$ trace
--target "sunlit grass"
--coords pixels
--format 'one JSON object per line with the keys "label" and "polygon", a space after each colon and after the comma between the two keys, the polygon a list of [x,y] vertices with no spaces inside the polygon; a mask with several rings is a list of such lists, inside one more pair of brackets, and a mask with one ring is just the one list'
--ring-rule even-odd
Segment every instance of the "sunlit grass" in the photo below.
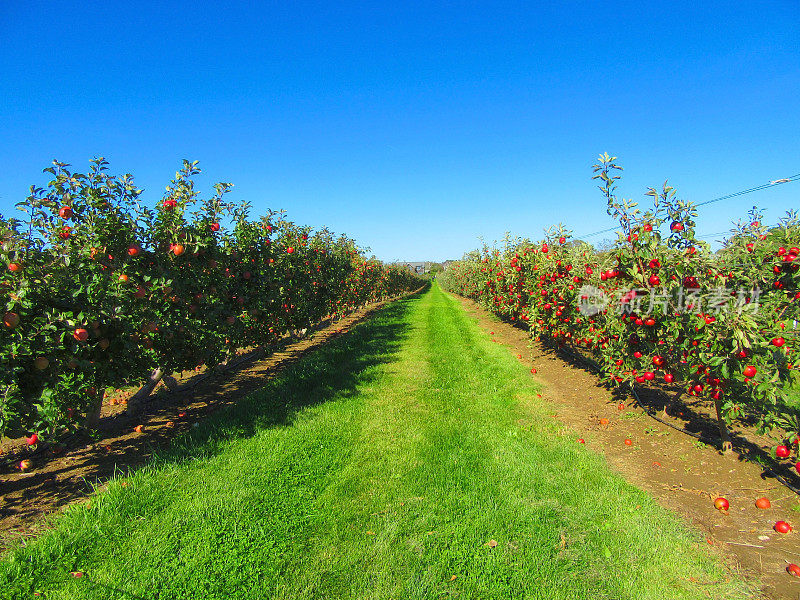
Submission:
{"label": "sunlit grass", "polygon": [[[435,287],[422,297],[397,302],[348,335],[310,354],[239,406],[216,415],[151,466],[92,499],[91,507],[77,507],[59,520],[57,529],[7,558],[0,568],[0,598],[30,598],[38,590],[47,598],[172,598],[466,598],[615,599],[745,598],[744,588],[710,555],[700,536],[690,531],[643,493],[611,473],[601,458],[559,434],[526,369],[499,345],[491,343],[454,300]],[[70,571],[86,573],[77,580]]]}

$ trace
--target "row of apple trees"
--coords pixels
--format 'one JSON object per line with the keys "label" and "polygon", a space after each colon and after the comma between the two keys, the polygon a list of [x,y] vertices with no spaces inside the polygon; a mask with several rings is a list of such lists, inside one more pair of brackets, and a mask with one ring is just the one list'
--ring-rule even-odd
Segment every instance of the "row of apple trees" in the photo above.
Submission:
{"label": "row of apple trees", "polygon": [[600,253],[590,245],[574,239],[561,225],[549,229],[542,241],[511,240],[501,249],[484,247],[449,267],[439,280],[445,289],[473,299],[507,320],[528,323],[533,336],[592,353],[606,381],[616,384],[657,382],[680,395],[687,394],[714,404],[725,449],[731,448],[726,423],[746,413],[768,429],[778,424],[790,432],[800,432],[800,411],[785,398],[795,369],[800,367],[798,325],[800,317],[800,222],[792,211],[773,228],[764,225],[757,209],[737,225],[718,253],[695,236],[696,207],[677,198],[674,189],[665,184],[661,190],[649,189],[647,210],[616,195],[620,166],[606,153],[593,168],[611,215],[620,222],[618,238],[610,249]]}
{"label": "row of apple trees", "polygon": [[97,418],[106,389],[132,385],[154,377],[203,365],[215,366],[229,359],[239,348],[267,345],[292,332],[374,301],[385,299],[419,287],[421,282],[407,271],[366,258],[352,240],[323,229],[314,232],[285,219],[282,213],[271,212],[259,218],[250,218],[248,203],[233,204],[224,198],[232,185],[218,183],[212,197],[201,199],[192,178],[200,172],[196,162],[185,162],[154,209],[144,205],[130,175],[110,176],[104,159],[95,159],[87,174],[72,173],[66,164],[56,162],[46,170],[52,178],[45,188],[32,187],[29,198],[17,206],[26,214],[22,219],[0,217],[0,292],[4,306],[0,340],[0,434],[38,433],[41,438]]}

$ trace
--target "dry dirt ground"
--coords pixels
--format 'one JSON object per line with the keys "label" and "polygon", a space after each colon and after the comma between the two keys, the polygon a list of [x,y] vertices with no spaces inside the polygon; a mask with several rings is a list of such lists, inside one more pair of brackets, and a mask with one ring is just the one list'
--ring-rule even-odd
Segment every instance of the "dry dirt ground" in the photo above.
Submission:
{"label": "dry dirt ground", "polygon": [[[765,598],[800,600],[800,579],[786,573],[788,563],[800,564],[800,546],[797,533],[779,534],[772,529],[776,521],[785,520],[800,530],[800,496],[777,481],[757,463],[746,461],[738,451],[725,456],[713,446],[652,419],[635,399],[602,386],[598,377],[589,368],[554,349],[532,340],[528,332],[498,319],[471,301],[461,299],[463,306],[494,341],[505,346],[522,361],[536,371],[531,376],[543,384],[542,398],[552,409],[552,415],[577,439],[583,439],[588,447],[604,455],[608,463],[631,483],[647,491],[661,504],[682,516],[706,536],[708,544],[718,550],[732,568],[744,576],[760,578]],[[670,409],[675,415],[668,419],[676,426],[713,438],[714,428],[704,407],[682,404]],[[766,454],[765,447],[776,443],[746,428],[738,427],[732,430],[735,447],[742,452]],[[667,398],[651,391],[639,395],[651,413],[661,411]],[[713,501],[719,496],[727,498],[731,506],[727,514],[716,510]],[[768,497],[772,508],[763,510],[755,507],[755,499]],[[789,473],[782,473],[794,486],[800,488],[800,481]]]}

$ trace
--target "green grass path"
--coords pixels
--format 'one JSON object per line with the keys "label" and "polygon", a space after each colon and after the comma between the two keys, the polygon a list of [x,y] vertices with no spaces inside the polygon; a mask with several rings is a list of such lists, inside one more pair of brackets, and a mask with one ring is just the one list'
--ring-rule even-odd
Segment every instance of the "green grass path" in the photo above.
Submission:
{"label": "green grass path", "polygon": [[[77,599],[346,598],[620,599],[745,598],[744,585],[730,576],[709,553],[702,540],[639,491],[609,472],[602,459],[559,432],[525,367],[499,345],[491,343],[455,300],[434,287],[429,292],[393,303],[368,322],[302,359],[238,407],[216,414],[147,468],[93,498],[90,506],[75,507],[57,521],[56,529],[0,561],[0,597]],[[70,576],[70,571],[86,572],[80,580]]]}

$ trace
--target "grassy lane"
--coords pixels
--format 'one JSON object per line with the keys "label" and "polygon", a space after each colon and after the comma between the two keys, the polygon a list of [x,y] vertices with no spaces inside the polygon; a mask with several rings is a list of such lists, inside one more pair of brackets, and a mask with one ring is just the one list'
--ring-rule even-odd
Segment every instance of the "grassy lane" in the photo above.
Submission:
{"label": "grassy lane", "polygon": [[[239,407],[217,414],[156,464],[92,499],[91,507],[77,507],[59,520],[57,529],[0,563],[0,598],[30,598],[36,590],[46,598],[161,598],[468,598],[613,599],[746,598],[745,589],[713,560],[703,542],[639,491],[609,473],[600,458],[559,434],[524,367],[503,348],[489,342],[454,300],[435,287],[426,295],[394,303],[352,333],[307,356]],[[71,578],[69,571],[84,571],[84,578]]]}

